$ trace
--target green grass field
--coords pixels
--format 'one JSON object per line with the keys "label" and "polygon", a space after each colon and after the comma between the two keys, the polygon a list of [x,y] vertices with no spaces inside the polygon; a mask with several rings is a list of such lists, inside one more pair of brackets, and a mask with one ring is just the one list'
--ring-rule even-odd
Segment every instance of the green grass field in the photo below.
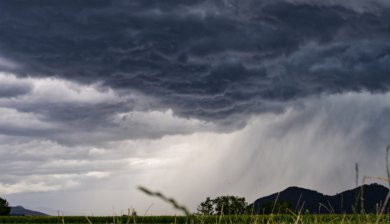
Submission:
{"label": "green grass field", "polygon": [[117,224],[132,224],[136,223],[143,224],[149,223],[152,224],[179,223],[198,224],[246,224],[271,224],[294,223],[329,223],[333,224],[348,223],[390,223],[390,215],[385,215],[381,216],[377,215],[305,215],[299,216],[291,214],[293,215],[251,215],[229,216],[155,216],[135,217],[129,216],[107,217],[83,217],[79,216],[75,217],[35,217],[31,216],[21,217],[12,217],[8,216],[0,217],[0,223],[13,223],[32,224],[55,223],[83,223],[104,224],[108,223]]}

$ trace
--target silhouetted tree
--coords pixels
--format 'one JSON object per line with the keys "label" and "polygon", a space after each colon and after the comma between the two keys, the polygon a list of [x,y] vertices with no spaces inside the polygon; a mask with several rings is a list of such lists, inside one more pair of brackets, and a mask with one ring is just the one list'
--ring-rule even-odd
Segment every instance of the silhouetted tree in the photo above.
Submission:
{"label": "silhouetted tree", "polygon": [[198,213],[205,215],[213,215],[214,213],[214,204],[213,200],[211,200],[209,196],[208,198],[207,196],[206,201],[202,202],[201,203],[198,207],[197,209]]}
{"label": "silhouetted tree", "polygon": [[207,198],[206,201],[202,202],[198,207],[198,213],[205,215],[215,215],[213,214],[222,215],[220,214],[229,215],[237,215],[246,214],[248,205],[244,197],[243,198],[234,196],[221,196],[214,199]]}
{"label": "silhouetted tree", "polygon": [[7,200],[2,198],[0,198],[0,216],[6,216],[10,214],[11,208],[10,208]]}

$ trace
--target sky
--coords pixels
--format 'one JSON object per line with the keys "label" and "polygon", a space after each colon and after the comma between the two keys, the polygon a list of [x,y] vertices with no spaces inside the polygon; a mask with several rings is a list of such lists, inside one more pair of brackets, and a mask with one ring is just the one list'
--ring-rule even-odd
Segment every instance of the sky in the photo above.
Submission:
{"label": "sky", "polygon": [[309,188],[331,195],[355,187],[355,163],[359,164],[359,183],[363,176],[385,176],[385,148],[390,142],[390,22],[390,3],[386,0],[168,0],[36,0],[0,1],[0,197],[6,198],[13,206],[20,205],[52,214],[77,215],[110,215],[127,213],[127,208],[134,208],[140,215],[182,214],[162,201],[140,192],[137,187],[142,186],[174,198],[194,213],[199,203],[209,197],[232,195],[245,197],[249,203],[260,197],[294,186]]}

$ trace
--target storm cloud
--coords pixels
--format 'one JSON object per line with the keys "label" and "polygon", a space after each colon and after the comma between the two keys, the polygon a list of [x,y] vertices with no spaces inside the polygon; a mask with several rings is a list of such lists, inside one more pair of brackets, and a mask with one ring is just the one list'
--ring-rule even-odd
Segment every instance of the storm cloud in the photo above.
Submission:
{"label": "storm cloud", "polygon": [[[149,211],[159,214],[176,212],[134,191],[139,184],[173,195],[194,210],[201,197],[235,194],[246,196],[250,200],[292,185],[307,187],[331,194],[354,186],[354,164],[360,163],[363,175],[383,175],[383,164],[379,163],[389,139],[390,104],[389,100],[390,70],[390,4],[383,0],[308,1],[304,0],[166,0],[83,0],[0,1],[0,170],[0,195],[5,194],[13,204],[22,204],[32,207],[43,206],[68,211],[72,214],[81,214],[95,195],[100,195],[99,203],[91,209],[98,214],[110,214],[113,205],[123,208],[134,206],[144,211],[153,202],[157,206]],[[85,199],[74,208],[71,200]],[[123,201],[126,195],[131,202]]]}
{"label": "storm cloud", "polygon": [[188,118],[193,117],[210,121],[230,123],[225,119],[232,115],[245,113],[254,114],[264,111],[282,109],[284,103],[315,94],[355,91],[385,92],[388,88],[389,51],[390,47],[388,43],[390,10],[384,1],[379,13],[353,10],[358,3],[353,2],[321,4],[310,4],[305,1],[225,1],[68,1],[64,4],[57,1],[34,3],[27,1],[1,2],[1,20],[4,32],[0,37],[0,53],[22,65],[16,73],[20,75],[57,77],[81,83],[89,84],[98,82],[117,91],[135,90],[159,100],[165,108],[172,108],[175,114]]}

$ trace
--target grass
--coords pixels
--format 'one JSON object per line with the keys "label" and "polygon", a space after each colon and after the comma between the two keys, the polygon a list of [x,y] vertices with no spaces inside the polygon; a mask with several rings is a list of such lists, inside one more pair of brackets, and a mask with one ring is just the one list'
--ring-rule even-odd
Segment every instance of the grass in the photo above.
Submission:
{"label": "grass", "polygon": [[325,223],[334,224],[356,224],[360,223],[365,224],[381,223],[386,224],[390,223],[390,215],[381,215],[381,218],[378,223],[378,215],[372,214],[363,214],[341,215],[332,214],[328,215],[297,215],[293,214],[289,215],[282,215],[273,214],[269,215],[243,215],[221,216],[150,216],[140,216],[136,217],[132,216],[100,217],[88,217],[88,218],[79,216],[71,217],[34,217],[30,216],[22,217],[0,217],[0,223],[23,223],[28,224],[59,223],[83,223],[104,224],[108,223],[117,224],[131,224],[135,223],[142,224],[164,224],[168,223],[179,224],[260,224],[277,224],[288,223],[297,224],[304,223],[321,224]]}

